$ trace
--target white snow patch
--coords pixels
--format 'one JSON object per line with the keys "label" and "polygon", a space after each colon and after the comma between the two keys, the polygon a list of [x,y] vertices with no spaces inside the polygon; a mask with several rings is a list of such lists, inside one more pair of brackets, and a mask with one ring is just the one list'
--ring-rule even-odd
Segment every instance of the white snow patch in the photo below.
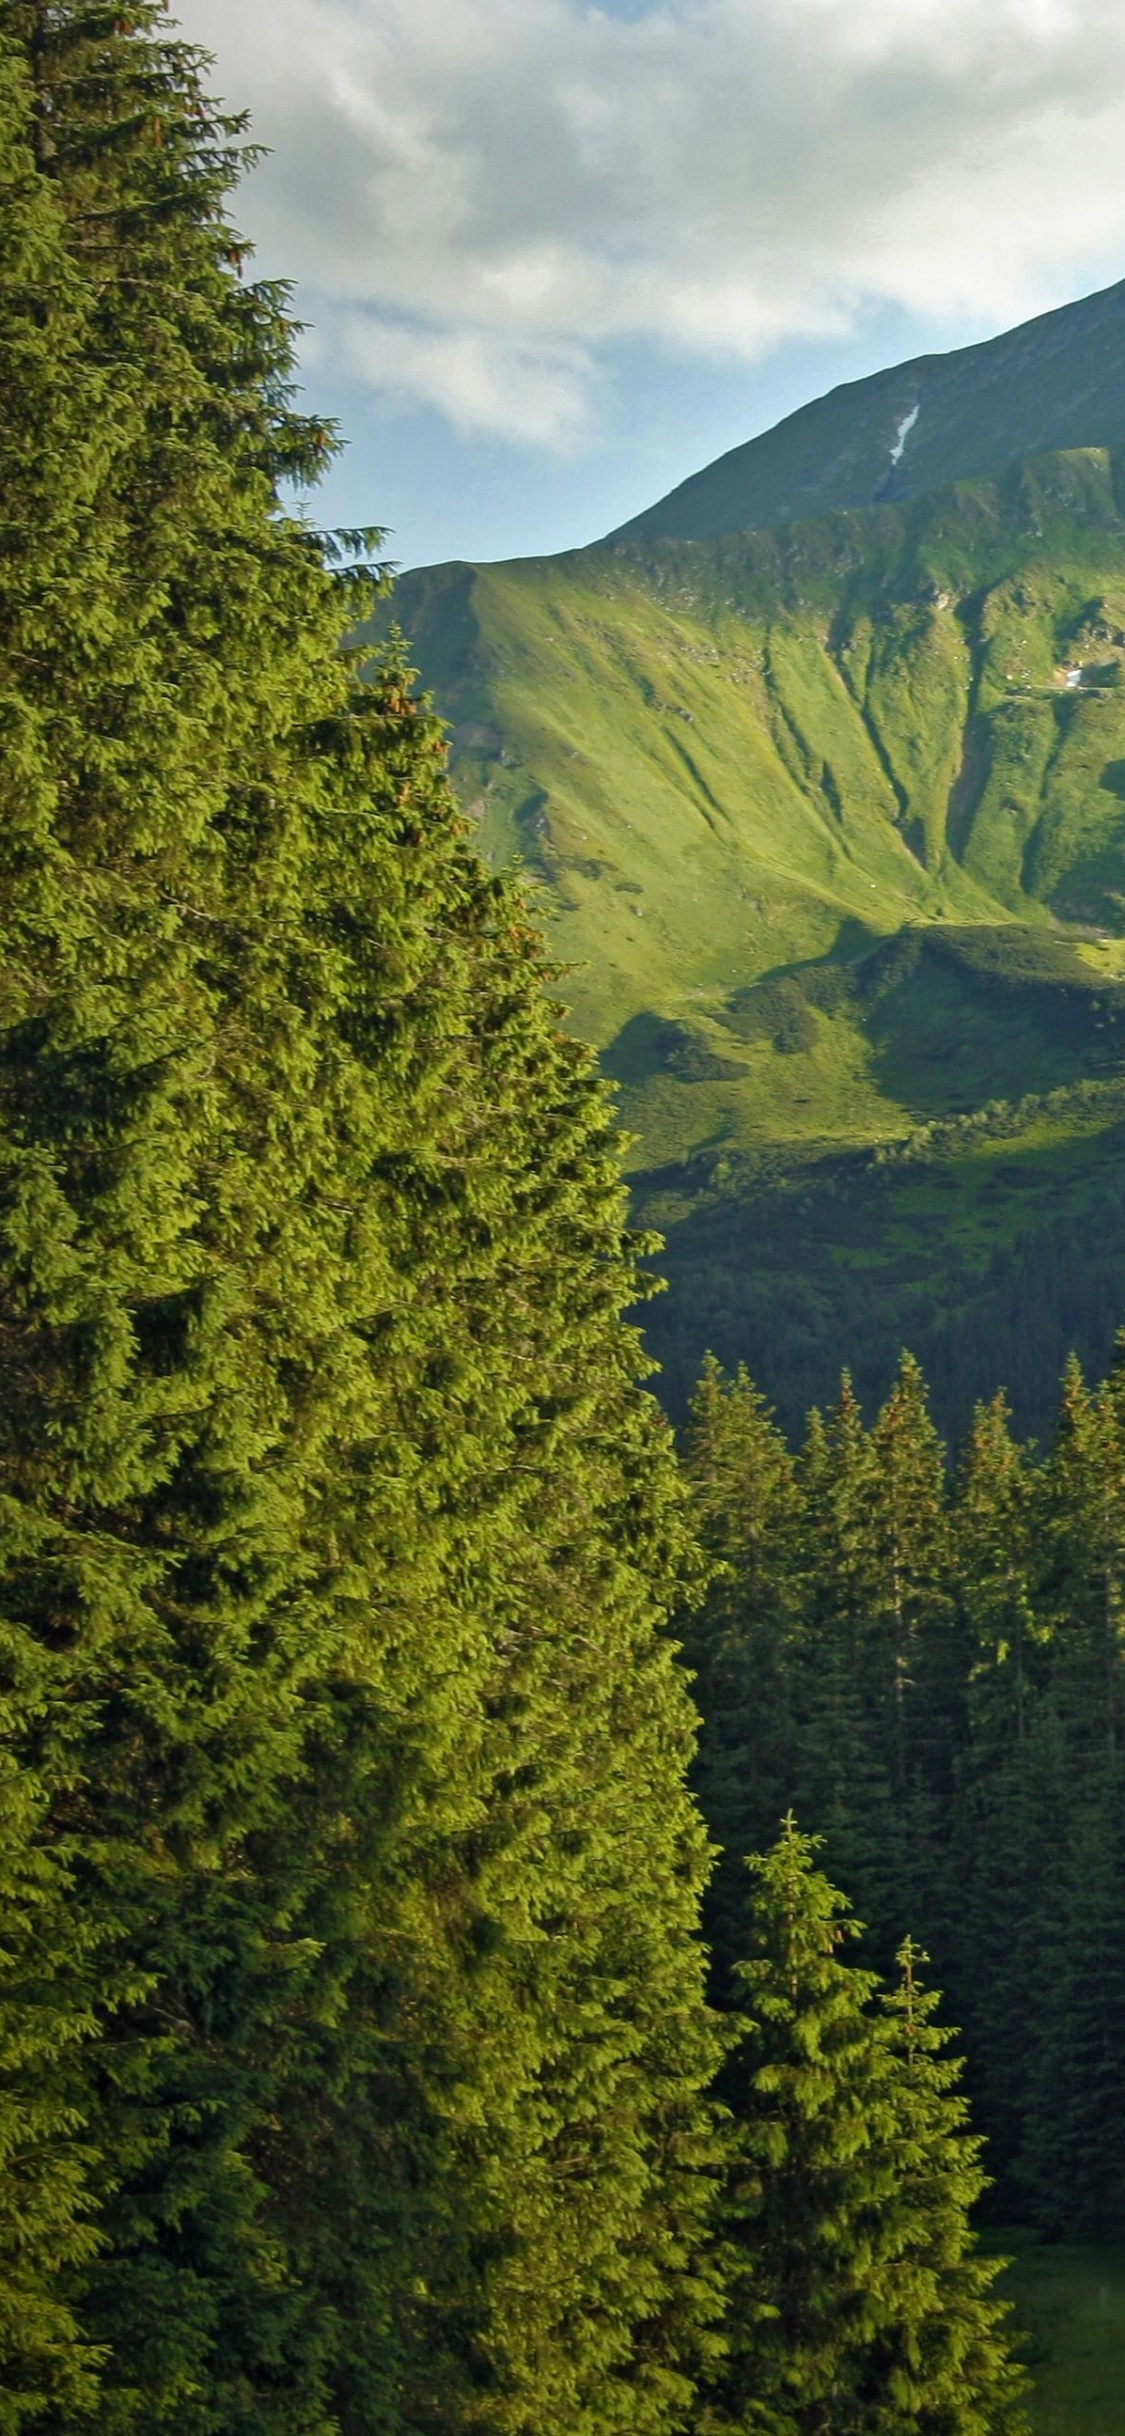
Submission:
{"label": "white snow patch", "polygon": [[902,419],[898,426],[896,441],[890,452],[892,465],[897,465],[903,456],[907,440],[919,418],[920,406],[916,403],[912,410]]}

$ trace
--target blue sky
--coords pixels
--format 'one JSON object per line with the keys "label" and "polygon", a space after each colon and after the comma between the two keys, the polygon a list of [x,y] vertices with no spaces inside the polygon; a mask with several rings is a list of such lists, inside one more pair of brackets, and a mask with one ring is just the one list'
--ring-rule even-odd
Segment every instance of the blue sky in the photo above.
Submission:
{"label": "blue sky", "polygon": [[599,536],[705,463],[826,388],[903,357],[980,337],[1125,274],[1125,9],[1115,0],[682,0],[201,0],[178,0],[183,27],[215,54],[217,89],[248,108],[271,155],[245,186],[239,212],[264,271],[295,279],[309,403],[338,417],[350,443],[316,510],[326,521],[385,523],[402,564],[556,551]]}
{"label": "blue sky", "polygon": [[378,399],[367,386],[324,363],[310,379],[308,401],[337,417],[349,446],[319,495],[318,513],[341,525],[376,520],[394,528],[391,552],[405,565],[427,564],[449,557],[484,559],[557,552],[595,539],[668,491],[678,481],[828,388],[903,358],[991,333],[992,321],[932,321],[885,309],[865,316],[854,333],[834,341],[789,341],[758,365],[700,362],[651,345],[620,349],[603,361],[598,430],[578,452],[563,454],[507,438],[463,433],[435,406]]}

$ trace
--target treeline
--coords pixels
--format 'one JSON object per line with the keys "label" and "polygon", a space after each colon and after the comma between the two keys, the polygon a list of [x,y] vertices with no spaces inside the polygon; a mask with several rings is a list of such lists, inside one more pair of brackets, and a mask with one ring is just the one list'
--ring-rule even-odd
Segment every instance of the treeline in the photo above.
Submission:
{"label": "treeline", "polygon": [[720,1571],[687,1635],[704,1723],[697,1784],[723,1857],[710,1901],[715,1948],[726,1966],[740,1949],[740,1854],[759,1848],[788,1804],[825,1839],[826,1864],[867,1923],[868,1953],[884,1968],[907,1932],[925,1941],[966,2038],[976,2121],[987,2136],[999,2211],[1057,2237],[1120,2239],[1125,2224],[1125,1339],[1108,1380],[1092,1391],[1073,1362],[1065,1375],[1053,1444],[1043,1454],[1014,1440],[1003,1397],[980,1409],[957,1469],[949,1474],[916,1362],[904,1356],[891,1396],[868,1429],[846,1378],[834,1409],[812,1415],[802,1449],[793,1455],[749,1378],[706,1364],[690,1418],[688,1466],[701,1526]]}

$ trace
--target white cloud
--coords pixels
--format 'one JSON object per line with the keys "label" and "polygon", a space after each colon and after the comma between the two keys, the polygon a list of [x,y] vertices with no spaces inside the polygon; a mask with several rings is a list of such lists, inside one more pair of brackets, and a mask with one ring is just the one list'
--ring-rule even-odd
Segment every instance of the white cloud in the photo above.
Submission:
{"label": "white cloud", "polygon": [[382,393],[439,407],[459,431],[468,434],[496,432],[565,453],[579,445],[586,429],[594,368],[588,352],[579,346],[540,338],[526,342],[476,328],[428,330],[381,318],[375,313],[348,312],[337,319],[335,333],[345,367]]}
{"label": "white cloud", "polygon": [[434,403],[463,429],[504,433],[560,450],[579,445],[596,409],[599,347],[637,337],[686,352],[755,360],[786,338],[845,329],[865,306],[888,302],[927,316],[1001,326],[1125,268],[1125,13],[1119,0],[667,0],[628,22],[585,0],[178,0],[184,29],[217,54],[219,90],[252,108],[256,133],[274,149],[241,203],[265,268],[295,276],[322,341],[375,390]]}

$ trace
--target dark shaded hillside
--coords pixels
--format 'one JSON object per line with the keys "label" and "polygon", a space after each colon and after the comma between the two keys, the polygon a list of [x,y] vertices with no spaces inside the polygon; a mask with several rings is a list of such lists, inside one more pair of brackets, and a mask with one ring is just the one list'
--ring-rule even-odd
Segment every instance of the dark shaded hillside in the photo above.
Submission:
{"label": "dark shaded hillside", "polygon": [[952,481],[993,473],[1012,462],[1052,450],[1120,443],[1125,437],[1125,281],[980,344],[912,361],[838,388],[693,476],[613,536],[704,538],[823,512],[911,496]]}
{"label": "dark shaded hillside", "polygon": [[930,1378],[938,1427],[955,1446],[966,1436],[974,1404],[1006,1386],[1019,1429],[1042,1439],[1050,1432],[1060,1372],[1073,1349],[1093,1376],[1105,1371],[1125,1303],[1125,1091],[1086,1085],[1016,1111],[999,1108],[923,1134],[897,1157],[864,1151],[761,1164],[703,1157],[694,1170],[666,1170],[639,1180],[636,1215],[664,1232],[665,1247],[657,1262],[670,1290],[645,1313],[648,1343],[662,1366],[661,1393],[676,1419],[682,1418],[705,1348],[714,1348],[725,1364],[748,1363],[794,1441],[811,1406],[832,1401],[845,1360],[868,1413],[886,1396],[903,1346],[916,1350]]}

